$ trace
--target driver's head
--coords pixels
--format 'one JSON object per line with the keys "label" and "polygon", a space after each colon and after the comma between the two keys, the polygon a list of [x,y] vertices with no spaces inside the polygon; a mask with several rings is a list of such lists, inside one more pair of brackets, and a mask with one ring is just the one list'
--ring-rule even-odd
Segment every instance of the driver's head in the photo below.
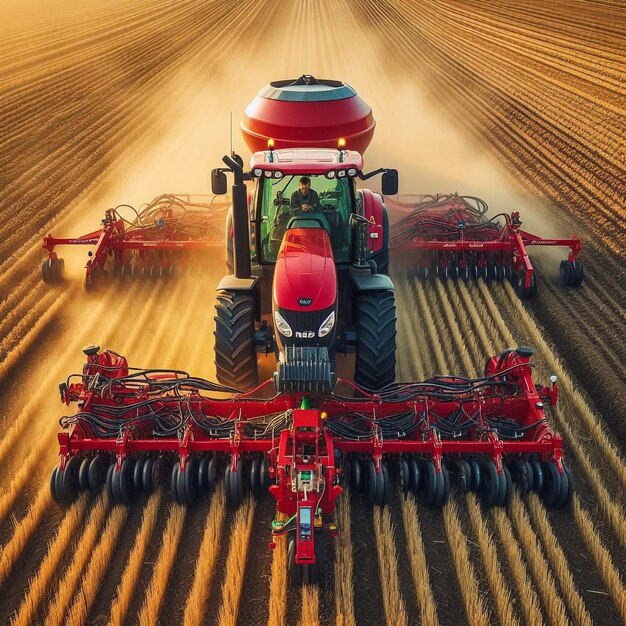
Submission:
{"label": "driver's head", "polygon": [[311,182],[309,177],[305,176],[302,176],[299,182],[299,189],[301,194],[305,197],[307,197],[310,189],[310,186]]}

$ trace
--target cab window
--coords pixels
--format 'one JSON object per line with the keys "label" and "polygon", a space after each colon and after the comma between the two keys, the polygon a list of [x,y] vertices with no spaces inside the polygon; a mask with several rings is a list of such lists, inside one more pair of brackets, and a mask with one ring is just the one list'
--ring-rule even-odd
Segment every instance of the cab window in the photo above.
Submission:
{"label": "cab window", "polygon": [[275,262],[287,226],[292,217],[306,215],[317,219],[329,233],[335,261],[339,263],[350,261],[351,239],[351,230],[347,224],[352,210],[351,180],[347,178],[328,179],[323,175],[307,175],[311,182],[310,188],[319,195],[320,205],[319,209],[302,212],[292,209],[291,203],[292,195],[298,191],[300,178],[303,174],[285,176],[281,179],[265,178],[260,180],[259,196],[261,221],[260,228],[263,262]]}

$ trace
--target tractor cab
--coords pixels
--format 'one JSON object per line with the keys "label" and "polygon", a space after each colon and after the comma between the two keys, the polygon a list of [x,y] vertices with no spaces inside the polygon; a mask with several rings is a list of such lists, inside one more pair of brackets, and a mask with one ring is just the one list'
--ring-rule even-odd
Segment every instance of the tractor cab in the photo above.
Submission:
{"label": "tractor cab", "polygon": [[[331,242],[335,263],[345,264],[351,261],[352,231],[349,224],[351,215],[356,212],[356,192],[354,178],[362,166],[362,158],[355,152],[349,154],[345,151],[331,150],[300,150],[271,150],[254,154],[251,163],[251,171],[256,181],[255,206],[251,209],[257,217],[258,262],[262,264],[275,263],[286,230],[295,226],[300,228],[313,227],[322,228],[327,231]],[[300,205],[298,198],[300,184],[304,179],[310,186],[309,197],[311,204]]]}

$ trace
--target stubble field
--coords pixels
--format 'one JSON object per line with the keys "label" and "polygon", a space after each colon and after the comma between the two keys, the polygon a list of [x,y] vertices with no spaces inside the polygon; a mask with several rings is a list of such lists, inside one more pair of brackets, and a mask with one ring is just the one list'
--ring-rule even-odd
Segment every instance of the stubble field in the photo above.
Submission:
{"label": "stubble field", "polygon": [[[0,623],[223,624],[617,624],[626,620],[626,542],[624,440],[626,433],[626,295],[625,49],[626,11],[620,2],[503,2],[334,0],[251,2],[144,0],[109,3],[66,0],[54,10],[37,2],[7,3],[0,21],[0,387]],[[348,81],[372,107],[379,127],[366,157],[368,168],[399,167],[402,193],[455,191],[484,197],[495,210],[520,210],[529,230],[548,236],[581,235],[586,274],[580,290],[560,286],[553,255],[536,257],[540,280],[538,298],[521,303],[508,285],[421,283],[401,260],[393,271],[398,309],[398,380],[420,380],[436,373],[479,374],[487,357],[513,345],[528,344],[537,349],[535,377],[545,383],[552,372],[560,378],[560,402],[550,415],[577,483],[572,509],[549,513],[537,497],[515,498],[509,510],[484,510],[473,496],[455,494],[441,512],[394,492],[388,509],[369,509],[359,494],[341,496],[337,517],[342,532],[332,545],[325,587],[300,591],[287,586],[285,544],[267,551],[274,508],[268,497],[229,511],[220,493],[186,510],[161,491],[126,509],[85,494],[66,511],[51,502],[47,477],[57,458],[58,382],[82,367],[81,346],[95,342],[127,356],[135,366],[180,368],[212,378],[214,289],[224,270],[220,256],[205,275],[168,282],[140,282],[129,289],[113,283],[90,295],[83,293],[79,277],[85,257],[65,255],[71,274],[61,287],[44,286],[39,274],[43,234],[78,235],[95,229],[105,209],[121,202],[140,203],[164,192],[208,193],[210,170],[229,149],[229,112],[235,119],[264,83],[305,73]],[[249,157],[237,135],[234,147]]]}

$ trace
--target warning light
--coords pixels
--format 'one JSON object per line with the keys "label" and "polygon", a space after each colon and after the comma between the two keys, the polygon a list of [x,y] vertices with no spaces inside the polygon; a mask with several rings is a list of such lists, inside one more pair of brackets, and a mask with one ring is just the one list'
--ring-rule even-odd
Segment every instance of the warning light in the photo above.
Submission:
{"label": "warning light", "polygon": [[274,149],[275,143],[273,138],[269,138],[267,144],[268,148],[271,150],[273,150]]}
{"label": "warning light", "polygon": [[339,138],[338,143],[338,148],[341,149],[345,148],[346,144],[346,142],[345,138]]}

